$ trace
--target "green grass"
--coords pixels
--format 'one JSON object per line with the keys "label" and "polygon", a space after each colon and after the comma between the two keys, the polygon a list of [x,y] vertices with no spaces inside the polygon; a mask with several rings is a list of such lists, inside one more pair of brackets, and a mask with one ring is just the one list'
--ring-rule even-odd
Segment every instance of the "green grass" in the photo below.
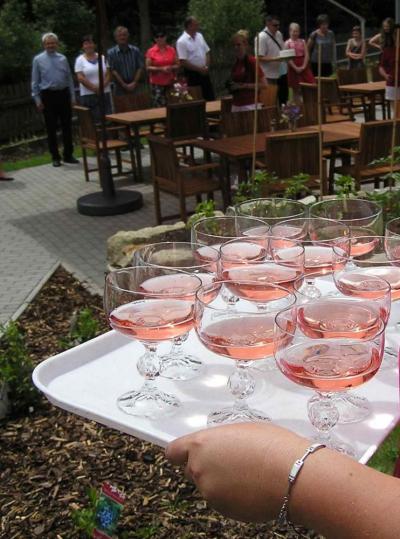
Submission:
{"label": "green grass", "polygon": [[[49,164],[52,162],[52,158],[49,152],[46,152],[39,155],[35,155],[28,158],[14,161],[6,161],[2,163],[2,169],[6,172],[18,171],[18,170]],[[74,156],[78,158],[82,157],[82,152],[80,147],[77,147],[74,152]]]}
{"label": "green grass", "polygon": [[395,462],[397,457],[400,453],[400,425],[398,425],[386,439],[368,463],[369,466],[377,470],[390,475],[393,473]]}

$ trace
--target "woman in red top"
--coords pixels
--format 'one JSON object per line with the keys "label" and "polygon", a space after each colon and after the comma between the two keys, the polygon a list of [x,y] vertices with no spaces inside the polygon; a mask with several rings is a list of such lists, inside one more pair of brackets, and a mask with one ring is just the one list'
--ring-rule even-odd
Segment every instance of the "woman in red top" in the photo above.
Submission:
{"label": "woman in red top", "polygon": [[300,93],[300,83],[315,83],[315,79],[309,64],[309,54],[308,49],[304,40],[300,38],[300,26],[296,23],[291,23],[289,27],[289,32],[290,38],[285,43],[285,49],[295,49],[295,57],[291,60],[288,61],[288,86],[292,88],[294,100],[298,102],[301,100]]}
{"label": "woman in red top", "polygon": [[165,32],[160,30],[155,35],[155,45],[146,52],[146,67],[149,72],[153,104],[156,107],[161,107],[166,105],[166,91],[171,88],[175,80],[179,64],[175,49],[171,46],[167,44]]}
{"label": "woman in red top", "polygon": [[[230,89],[233,95],[232,112],[255,109],[255,85],[256,63],[254,56],[248,55],[248,39],[249,35],[246,30],[239,30],[233,37],[233,43],[236,57],[236,61],[232,69]],[[266,85],[265,79],[261,67],[258,68],[258,88]]]}
{"label": "woman in red top", "polygon": [[392,103],[392,109],[394,109],[394,101],[400,99],[400,64],[398,68],[397,94],[396,93],[395,83],[396,61],[396,48],[394,35],[389,33],[385,33],[382,42],[382,52],[380,60],[379,69],[380,74],[386,81],[385,99]]}

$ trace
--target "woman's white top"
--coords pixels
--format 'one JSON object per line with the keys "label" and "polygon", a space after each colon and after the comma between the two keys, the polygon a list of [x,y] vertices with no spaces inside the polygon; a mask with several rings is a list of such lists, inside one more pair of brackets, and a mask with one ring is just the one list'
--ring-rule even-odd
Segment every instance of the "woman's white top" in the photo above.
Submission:
{"label": "woman's white top", "polygon": [[[75,64],[75,73],[82,72],[89,82],[99,87],[98,64],[98,60],[94,63],[87,60],[83,53],[76,59]],[[80,82],[80,95],[91,95],[96,93],[89,89]],[[103,55],[102,59],[103,63],[103,68],[104,78],[108,67],[105,60]],[[110,92],[110,85],[108,84],[104,89],[105,92]]]}

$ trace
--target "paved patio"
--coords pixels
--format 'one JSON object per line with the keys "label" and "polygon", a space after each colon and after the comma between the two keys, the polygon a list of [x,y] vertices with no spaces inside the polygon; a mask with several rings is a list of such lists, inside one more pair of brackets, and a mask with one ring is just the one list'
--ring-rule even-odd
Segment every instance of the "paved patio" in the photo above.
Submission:
{"label": "paved patio", "polygon": [[[47,165],[14,172],[15,182],[0,182],[0,254],[0,324],[18,315],[58,263],[62,264],[95,292],[102,293],[106,263],[106,239],[119,230],[132,230],[155,225],[152,187],[150,183],[134,184],[125,180],[116,180],[116,187],[141,191],[144,198],[144,205],[141,210],[123,215],[108,217],[91,217],[78,214],[75,200],[88,193],[99,191],[99,185],[94,173],[89,183],[84,181],[83,169],[81,165],[67,165],[57,168]],[[164,212],[178,213],[177,200],[165,194],[162,201]],[[149,178],[149,156],[146,149],[143,153],[145,177]]]}

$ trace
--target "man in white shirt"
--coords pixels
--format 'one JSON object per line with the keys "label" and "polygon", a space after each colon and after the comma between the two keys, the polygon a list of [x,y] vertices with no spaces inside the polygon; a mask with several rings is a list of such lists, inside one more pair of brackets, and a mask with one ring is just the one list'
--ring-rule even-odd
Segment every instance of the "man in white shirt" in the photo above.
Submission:
{"label": "man in white shirt", "polygon": [[199,24],[197,20],[193,17],[189,15],[184,22],[184,31],[176,43],[177,52],[180,63],[183,67],[185,76],[187,80],[188,86],[201,86],[204,100],[210,101],[215,99],[214,93],[209,74],[210,59],[209,48],[201,33],[198,32]]}
{"label": "man in white shirt", "polygon": [[[281,105],[287,102],[288,98],[287,69],[286,62],[277,60],[281,51],[284,47],[283,37],[279,29],[280,24],[278,16],[272,15],[268,15],[265,20],[266,25],[263,31],[259,32],[259,43],[258,54],[261,66],[268,84],[278,84],[278,100]],[[257,49],[255,53],[257,56]]]}

